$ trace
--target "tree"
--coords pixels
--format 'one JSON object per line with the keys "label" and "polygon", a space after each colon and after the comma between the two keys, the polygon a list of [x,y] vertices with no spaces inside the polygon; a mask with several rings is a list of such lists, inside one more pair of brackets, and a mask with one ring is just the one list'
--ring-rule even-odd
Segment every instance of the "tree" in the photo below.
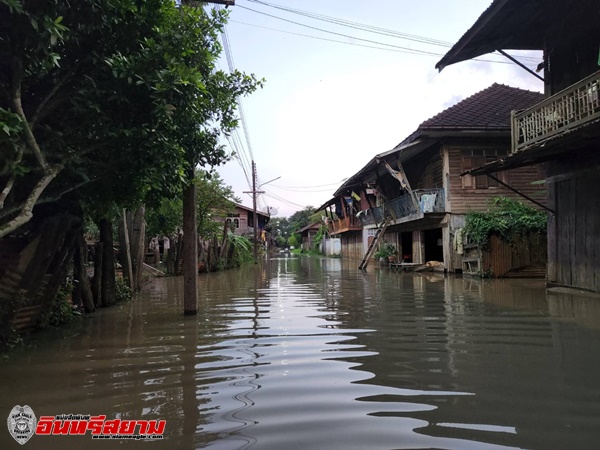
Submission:
{"label": "tree", "polygon": [[[131,1],[97,1],[87,0],[71,3],[54,0],[43,2],[12,0],[0,0],[0,27],[3,31],[0,42],[0,142],[2,171],[0,175],[0,237],[8,235],[31,219],[36,204],[53,201],[83,186],[115,173],[131,187],[133,181],[139,181],[139,177],[128,177],[136,170],[114,171],[128,166],[122,161],[137,157],[138,153],[124,153],[122,149],[141,148],[128,128],[147,116],[142,109],[145,105],[133,110],[125,107],[132,100],[130,96],[121,96],[126,81],[115,78],[105,61],[114,54],[127,54],[139,50],[138,42],[155,27],[157,16],[151,12],[160,7],[160,0],[149,1],[138,7]],[[105,185],[119,189],[124,183]],[[96,186],[96,193],[106,191]]]}
{"label": "tree", "polygon": [[[43,222],[23,230],[35,214],[57,214],[55,206],[68,209],[83,203],[84,211],[98,221],[108,218],[106,212],[120,210],[122,206],[157,203],[162,197],[173,198],[194,186],[191,182],[196,166],[217,166],[228,158],[219,143],[219,136],[236,126],[235,110],[237,97],[251,92],[262,83],[254,77],[238,72],[227,74],[215,68],[220,50],[218,35],[226,22],[227,12],[180,6],[172,0],[80,0],[76,2],[20,0],[0,0],[0,172],[0,238],[24,236],[33,241]],[[39,248],[37,261],[50,260],[51,243]],[[67,228],[56,227],[58,235],[67,233]],[[71,243],[59,235],[54,241]],[[106,226],[104,231],[112,233],[112,227]],[[69,248],[60,252],[69,255]]]}
{"label": "tree", "polygon": [[214,67],[221,48],[217,36],[226,21],[226,11],[205,12],[202,8],[180,7],[170,0],[83,0],[73,3],[52,0],[44,2],[13,0],[0,0],[0,127],[0,237],[10,234],[32,218],[34,205],[52,201],[74,191],[93,204],[117,202],[121,205],[137,201],[156,201],[162,196],[172,197],[180,193],[192,177],[196,166],[215,166],[227,160],[224,149],[218,145],[218,137],[236,127],[235,107],[237,97],[253,91],[261,82],[238,71],[228,75]]}
{"label": "tree", "polygon": [[[196,206],[198,219],[197,232],[200,237],[207,238],[222,232],[222,223],[214,220],[214,217],[224,217],[234,209],[235,203],[240,203],[241,199],[236,197],[231,186],[226,185],[218,173],[199,169],[196,173],[194,184],[195,183],[197,190]],[[182,227],[182,219],[183,205],[181,196],[174,198],[163,198],[158,205],[155,205],[148,210],[147,219],[147,229],[149,237],[161,235],[170,236]]]}

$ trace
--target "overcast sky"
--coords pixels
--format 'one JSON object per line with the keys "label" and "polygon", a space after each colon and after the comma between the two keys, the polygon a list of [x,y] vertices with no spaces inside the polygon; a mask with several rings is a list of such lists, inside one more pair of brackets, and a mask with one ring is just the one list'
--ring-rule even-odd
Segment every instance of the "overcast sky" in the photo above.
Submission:
{"label": "overcast sky", "polygon": [[[490,4],[492,0],[264,0],[270,4],[298,10],[304,14],[292,13],[250,0],[236,0],[236,6],[232,7],[227,33],[233,65],[237,69],[266,79],[264,88],[241,100],[250,147],[240,124],[238,136],[243,144],[241,162],[235,159],[218,169],[226,184],[231,185],[245,205],[252,207],[248,181],[242,165],[250,178],[250,159],[256,160],[259,181],[265,193],[259,198],[259,208],[275,207],[277,217],[286,217],[309,205],[317,207],[329,199],[342,181],[362,168],[374,155],[391,149],[417,128],[420,123],[448,107],[496,82],[540,92],[544,88],[539,80],[501,56],[490,55],[480,58],[486,61],[469,61],[450,66],[439,74],[434,66],[450,47],[419,42],[422,38],[454,44]],[[364,24],[418,38],[410,40],[382,34],[376,34],[307,17],[306,13],[345,21],[355,26]],[[541,55],[520,53],[526,63],[534,69],[541,60]],[[228,61],[223,57],[219,66],[228,69]],[[419,54],[411,53],[405,49],[417,50]]]}

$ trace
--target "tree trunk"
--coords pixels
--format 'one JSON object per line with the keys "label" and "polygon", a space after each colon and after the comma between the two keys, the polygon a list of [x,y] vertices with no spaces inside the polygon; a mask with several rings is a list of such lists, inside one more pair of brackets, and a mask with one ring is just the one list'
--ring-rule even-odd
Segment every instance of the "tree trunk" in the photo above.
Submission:
{"label": "tree trunk", "polygon": [[184,281],[184,315],[193,315],[197,314],[197,305],[198,287],[197,283],[198,273],[198,247],[196,215],[196,186],[192,180],[184,192],[183,203],[183,271]]}
{"label": "tree trunk", "polygon": [[116,285],[115,272],[113,240],[112,223],[109,219],[104,218],[99,221],[100,238],[103,243],[102,274],[101,292],[102,306],[110,306],[116,303]]}
{"label": "tree trunk", "polygon": [[103,261],[104,245],[102,242],[98,242],[95,247],[94,262],[94,275],[92,283],[92,292],[94,300],[95,307],[98,308],[102,307],[102,272],[103,274],[102,267]]}

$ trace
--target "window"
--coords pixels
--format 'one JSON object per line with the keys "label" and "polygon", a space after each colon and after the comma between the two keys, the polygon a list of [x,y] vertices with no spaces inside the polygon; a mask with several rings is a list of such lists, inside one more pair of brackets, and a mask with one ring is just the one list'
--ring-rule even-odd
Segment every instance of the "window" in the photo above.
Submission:
{"label": "window", "polygon": [[239,228],[239,218],[228,217],[226,220],[228,225],[233,223],[234,228]]}
{"label": "window", "polygon": [[[461,169],[461,173],[474,168],[480,167],[486,164],[506,156],[506,151],[498,149],[480,149],[476,150],[463,150],[461,161],[462,165]],[[496,189],[500,187],[498,182],[486,175],[478,175],[476,176],[466,175],[461,177],[463,189]],[[508,184],[508,170],[500,173],[491,174],[503,182]]]}

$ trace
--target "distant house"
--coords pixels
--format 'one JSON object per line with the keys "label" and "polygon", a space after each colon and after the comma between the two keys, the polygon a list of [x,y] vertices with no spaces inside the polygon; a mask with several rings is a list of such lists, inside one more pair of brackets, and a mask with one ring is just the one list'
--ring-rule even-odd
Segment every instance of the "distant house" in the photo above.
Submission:
{"label": "distant house", "polygon": [[456,244],[468,210],[487,210],[489,201],[498,196],[520,198],[515,190],[539,200],[540,209],[545,198],[544,185],[531,183],[543,178],[541,167],[535,166],[513,170],[492,178],[485,176],[459,176],[465,171],[508,154],[511,140],[510,110],[529,107],[543,99],[542,94],[498,84],[494,84],[423,122],[416,130],[393,149],[375,156],[368,164],[348,179],[325,205],[330,211],[330,233],[342,238],[342,257],[367,260],[372,254],[369,250],[384,240],[396,246],[399,258],[407,262],[420,263],[439,260],[448,271],[463,271],[462,251]]}
{"label": "distant house", "polygon": [[[236,204],[234,210],[227,214],[224,220],[231,224],[234,234],[247,237],[252,238],[254,233],[254,209],[238,204]],[[270,219],[270,215],[257,210],[257,218],[258,228],[257,232],[265,230]]]}
{"label": "distant house", "polygon": [[321,222],[315,222],[304,227],[296,231],[296,233],[301,235],[302,240],[301,247],[302,251],[308,251],[313,247],[314,239],[319,230],[321,226]]}
{"label": "distant house", "polygon": [[476,22],[441,60],[436,67],[441,70],[446,66],[497,50],[508,49],[542,50],[545,99],[528,107],[516,107],[512,119],[512,140],[509,154],[483,166],[476,161],[468,177],[494,172],[513,171],[517,168],[544,163],[548,193],[547,205],[551,211],[548,227],[548,256],[547,279],[550,284],[577,288],[600,292],[600,205],[596,185],[600,171],[600,78],[599,64],[600,9],[597,1],[581,0],[556,0],[549,2],[534,0],[495,0]]}

